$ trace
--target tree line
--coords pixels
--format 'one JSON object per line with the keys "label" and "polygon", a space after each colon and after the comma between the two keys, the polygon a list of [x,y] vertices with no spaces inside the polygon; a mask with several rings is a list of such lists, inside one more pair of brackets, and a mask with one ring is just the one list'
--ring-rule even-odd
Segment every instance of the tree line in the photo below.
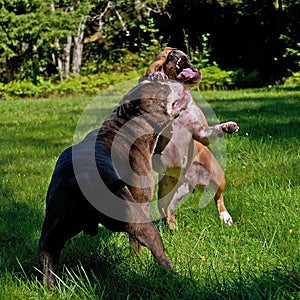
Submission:
{"label": "tree line", "polygon": [[179,48],[188,53],[197,67],[201,68],[216,65],[224,70],[232,70],[240,87],[249,86],[262,86],[279,82],[285,77],[299,70],[298,60],[300,49],[300,0],[275,1],[259,0],[255,1],[227,0],[107,0],[2,0],[0,5],[0,82],[6,83],[16,80],[29,80],[36,84],[41,79],[53,78],[64,80],[79,73],[87,75],[111,71],[125,71],[143,68],[152,61],[157,53],[166,45]]}

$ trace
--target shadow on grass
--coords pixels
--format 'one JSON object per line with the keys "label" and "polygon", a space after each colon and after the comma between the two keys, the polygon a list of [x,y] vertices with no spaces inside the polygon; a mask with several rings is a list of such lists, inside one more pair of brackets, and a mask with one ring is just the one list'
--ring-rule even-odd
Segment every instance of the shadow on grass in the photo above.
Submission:
{"label": "shadow on grass", "polygon": [[229,100],[217,101],[215,102],[211,101],[210,103],[212,107],[216,106],[215,111],[221,121],[230,120],[236,121],[240,127],[239,135],[249,134],[251,138],[258,139],[269,137],[271,136],[275,138],[285,139],[298,138],[300,137],[300,103],[299,99],[288,100],[287,97],[281,97],[274,100],[272,99],[251,99],[247,100],[243,99],[235,99],[236,101]]}
{"label": "shadow on grass", "polygon": [[266,273],[258,277],[254,274],[250,274],[246,272],[242,275],[240,275],[238,280],[229,286],[229,290],[225,289],[223,294],[219,294],[219,298],[226,299],[295,299],[299,299],[300,293],[300,283],[299,278],[295,274],[299,275],[300,269],[294,270],[287,270],[285,274],[283,270],[275,269]]}
{"label": "shadow on grass", "polygon": [[[206,279],[199,282],[187,275],[177,275],[166,271],[153,260],[136,257],[133,267],[128,261],[128,256],[134,254],[118,245],[119,242],[112,241],[117,234],[100,227],[98,237],[89,237],[82,234],[67,243],[63,250],[62,256],[59,264],[61,273],[66,273],[62,266],[66,264],[76,282],[67,282],[71,287],[83,285],[84,288],[89,288],[97,297],[105,299],[245,299],[264,299],[275,296],[279,299],[295,297],[296,300],[300,295],[300,286],[299,279],[300,269],[287,271],[277,270],[266,273],[259,277],[242,271],[238,278],[229,282],[215,276],[212,267],[201,271]],[[0,213],[1,273],[3,274],[8,272],[12,275],[22,279],[25,284],[29,283],[28,278],[42,280],[40,275],[33,267],[39,268],[37,260],[37,243],[43,216],[41,211],[30,208],[26,204],[6,200],[1,203]],[[2,194],[10,199],[10,191],[2,188]],[[81,272],[80,265],[85,270],[86,278]],[[127,243],[127,238],[123,237],[123,241]],[[23,269],[27,276],[24,277]],[[18,259],[22,266],[18,264]]]}
{"label": "shadow on grass", "polygon": [[37,249],[36,238],[40,229],[40,225],[42,220],[42,213],[37,209],[33,209],[26,204],[14,201],[11,192],[4,188],[5,189],[1,189],[2,195],[7,199],[2,199],[0,209],[0,248],[1,258],[0,273],[10,272],[18,274],[21,270],[19,263],[20,262],[25,270],[30,273],[34,271],[34,267],[37,263]]}
{"label": "shadow on grass", "polygon": [[[257,276],[247,270],[242,271],[239,269],[238,277],[225,280],[216,274],[214,270],[215,266],[209,266],[201,271],[203,277],[200,282],[192,278],[188,275],[178,275],[171,272],[167,271],[153,260],[135,259],[143,267],[136,267],[130,265],[125,257],[129,253],[126,253],[112,244],[102,247],[102,255],[99,255],[96,250],[91,250],[90,247],[97,249],[97,239],[85,248],[86,253],[81,252],[84,249],[83,244],[87,245],[87,240],[85,236],[79,236],[73,244],[71,251],[69,246],[67,256],[73,257],[67,262],[71,264],[66,272],[66,269],[62,270],[64,274],[68,273],[68,275],[63,277],[66,281],[66,285],[72,287],[77,285],[82,290],[86,290],[97,299],[257,299],[298,299],[300,295],[300,283],[299,279],[300,269],[294,270],[288,270],[276,269],[266,272],[262,276]],[[111,235],[107,230],[103,229],[97,236],[105,243],[109,243]],[[78,254],[76,248],[80,250]]]}
{"label": "shadow on grass", "polygon": [[[295,270],[295,278],[287,277],[293,270],[273,270],[258,277],[243,270],[238,278],[234,278],[229,282],[222,278],[217,278],[210,266],[199,271],[201,279],[199,282],[187,275],[177,276],[164,270],[154,261],[141,258],[137,258],[136,269],[131,265],[128,251],[113,241],[115,234],[101,227],[98,236],[94,238],[80,235],[75,238],[64,247],[58,269],[64,273],[63,267],[64,263],[72,272],[82,275],[78,268],[80,262],[87,274],[88,278],[96,288],[95,295],[108,299],[124,299],[128,298],[159,299],[262,299],[270,298],[285,299],[300,298],[299,292],[300,288],[299,279],[300,269]],[[0,268],[1,274],[9,273],[14,276],[23,276],[22,268],[29,278],[37,276],[40,280],[39,274],[33,267],[39,268],[37,257],[37,243],[44,215],[43,209],[36,207],[33,203],[29,205],[15,201],[12,191],[0,183],[0,189],[2,196],[0,210],[0,243],[1,263]],[[248,132],[253,139],[269,138],[270,134],[275,138],[291,140],[299,137],[299,117],[300,105],[299,100],[295,99],[288,101],[287,97],[280,97],[275,99],[263,98],[237,99],[238,107],[233,100],[216,101],[216,113],[222,121],[229,120],[236,120],[240,127],[240,136]],[[60,140],[56,145],[55,133],[53,136],[43,139],[27,137],[20,141],[22,145],[45,148],[51,147],[51,151],[61,147]],[[62,128],[57,130],[56,125],[51,125],[48,129],[64,132]],[[9,156],[7,161],[13,161],[14,157]],[[28,277],[22,277],[26,285]],[[18,259],[22,265],[21,269]],[[70,133],[71,128],[67,128]]]}
{"label": "shadow on grass", "polygon": [[299,92],[300,90],[300,86],[293,86],[289,87],[280,87],[280,90],[287,91],[292,91]]}

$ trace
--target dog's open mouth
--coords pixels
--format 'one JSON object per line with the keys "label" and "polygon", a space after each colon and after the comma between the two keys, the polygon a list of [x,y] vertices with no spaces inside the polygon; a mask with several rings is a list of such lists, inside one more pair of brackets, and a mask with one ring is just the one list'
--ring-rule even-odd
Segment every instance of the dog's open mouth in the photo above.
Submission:
{"label": "dog's open mouth", "polygon": [[176,64],[176,80],[183,82],[185,82],[191,84],[195,84],[199,82],[202,78],[202,73],[192,66],[191,65],[188,61],[186,57],[179,57]]}
{"label": "dog's open mouth", "polygon": [[175,73],[171,72],[174,74],[168,74],[170,70],[165,69],[165,73],[167,74],[170,79],[173,79],[186,84],[191,85],[198,83],[202,78],[202,75],[200,71],[193,67],[189,61],[188,57],[182,52],[177,50],[174,50],[169,53],[167,60],[167,64],[170,63],[173,65],[173,71],[175,68]]}

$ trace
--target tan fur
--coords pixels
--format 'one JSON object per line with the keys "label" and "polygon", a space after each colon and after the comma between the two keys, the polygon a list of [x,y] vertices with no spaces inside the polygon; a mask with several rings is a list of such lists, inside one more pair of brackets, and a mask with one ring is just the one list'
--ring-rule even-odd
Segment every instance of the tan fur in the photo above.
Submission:
{"label": "tan fur", "polygon": [[[195,189],[203,189],[207,186],[211,188],[215,191],[215,202],[220,216],[224,213],[229,216],[225,221],[228,225],[232,225],[232,220],[226,209],[222,193],[226,184],[224,173],[221,166],[210,151],[206,146],[212,141],[223,134],[221,132],[232,133],[238,131],[237,123],[231,122],[224,123],[214,127],[209,127],[202,111],[193,100],[190,109],[198,116],[198,127],[189,128],[194,140],[194,150],[193,154],[186,152],[186,155],[193,155],[189,157],[190,163],[181,170],[185,174],[185,179],[179,178],[180,168],[181,166],[177,163],[183,158],[171,151],[172,147],[167,147],[170,138],[176,148],[179,142],[182,144],[182,140],[186,135],[186,133],[179,133],[181,127],[172,125],[172,128],[166,128],[164,133],[160,137],[155,153],[161,156],[162,162],[166,157],[165,164],[166,171],[160,175],[160,180],[158,186],[158,197],[163,200],[157,201],[161,215],[165,217],[169,226],[173,228],[176,226],[176,219],[174,215],[174,211],[176,206],[185,195],[191,192]],[[169,79],[175,79],[174,74],[176,67],[171,61],[166,62],[168,56],[171,51],[176,50],[180,56],[185,58],[189,63],[188,59],[183,52],[171,47],[166,47],[156,58],[142,77],[146,77],[156,72],[161,72],[167,75]],[[180,114],[187,114],[182,118],[182,125],[188,128],[191,123],[189,119],[190,115],[185,111]],[[168,138],[164,138],[170,134],[170,131],[174,133]],[[195,128],[199,128],[198,131],[192,132]],[[189,138],[185,141],[189,144]],[[177,164],[177,168],[174,168],[174,164]],[[165,168],[159,167],[160,171]],[[187,144],[185,146],[178,146],[187,148]],[[188,178],[188,183],[185,182]]]}

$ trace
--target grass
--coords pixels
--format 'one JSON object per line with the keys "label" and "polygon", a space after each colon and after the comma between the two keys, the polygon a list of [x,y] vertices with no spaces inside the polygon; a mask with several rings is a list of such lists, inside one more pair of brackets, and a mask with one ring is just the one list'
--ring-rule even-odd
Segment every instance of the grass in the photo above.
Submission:
{"label": "grass", "polygon": [[[72,143],[77,122],[92,98],[70,99],[5,100],[0,102],[1,126],[0,161],[0,299],[300,299],[300,248],[299,205],[300,185],[299,167],[300,151],[300,91],[296,89],[269,89],[202,93],[221,121],[234,120],[238,122],[241,131],[236,135],[226,137],[227,160],[226,165],[227,186],[224,194],[226,205],[234,220],[234,225],[230,228],[220,222],[213,201],[200,210],[199,205],[200,191],[190,195],[176,213],[179,225],[177,230],[169,231],[161,223],[157,223],[165,244],[166,253],[181,273],[181,277],[167,272],[156,263],[147,249],[143,249],[142,255],[138,257],[132,252],[125,234],[113,233],[101,227],[96,238],[80,234],[68,242],[64,248],[59,266],[59,290],[48,290],[42,287],[36,248],[44,213],[46,189],[57,158],[61,151]],[[99,110],[100,117],[92,122],[100,122],[104,111]],[[114,104],[110,101],[105,108],[106,113]]]}

